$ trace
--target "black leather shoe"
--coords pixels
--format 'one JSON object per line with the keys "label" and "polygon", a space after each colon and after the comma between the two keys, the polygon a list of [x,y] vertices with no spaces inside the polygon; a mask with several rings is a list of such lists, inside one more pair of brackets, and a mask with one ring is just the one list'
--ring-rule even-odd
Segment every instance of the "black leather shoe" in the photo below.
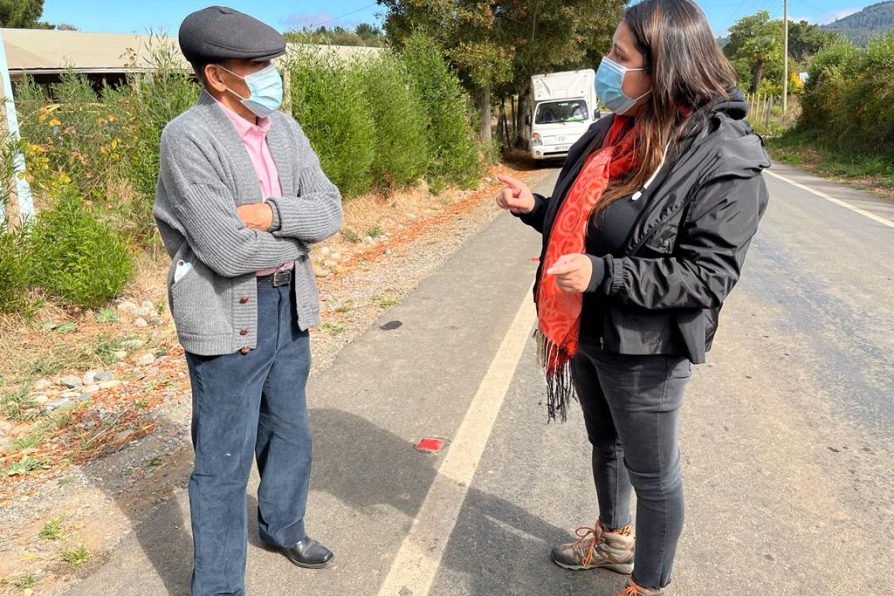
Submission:
{"label": "black leather shoe", "polygon": [[334,555],[328,548],[308,537],[292,546],[287,547],[268,545],[270,549],[277,551],[284,555],[288,560],[297,566],[305,568],[315,569],[327,567],[333,559]]}

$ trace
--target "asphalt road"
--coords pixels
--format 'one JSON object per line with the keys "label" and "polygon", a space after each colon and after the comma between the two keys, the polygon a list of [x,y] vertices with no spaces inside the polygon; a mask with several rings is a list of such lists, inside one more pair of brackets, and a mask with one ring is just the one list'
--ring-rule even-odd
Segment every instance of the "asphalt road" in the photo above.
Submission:
{"label": "asphalt road", "polygon": [[[624,580],[610,572],[566,572],[548,562],[548,549],[580,525],[593,523],[598,513],[582,419],[576,409],[565,424],[546,424],[542,380],[534,359],[529,293],[539,242],[537,235],[509,216],[504,216],[475,238],[311,382],[310,403],[315,442],[315,468],[307,520],[309,532],[336,551],[336,565],[323,571],[300,570],[259,546],[253,525],[247,575],[249,595],[496,595],[611,594]],[[697,368],[684,405],[682,439],[688,514],[672,584],[674,594],[836,595],[891,592],[894,546],[894,213],[891,203],[779,166],[767,178],[772,203],[749,257],[744,277],[724,308],[721,327],[708,363]],[[107,564],[68,593],[75,595],[186,594],[191,554],[186,497],[182,491],[125,539]],[[413,444],[422,437],[444,437],[448,446],[438,455],[418,453]],[[549,193],[555,173],[538,189]]]}

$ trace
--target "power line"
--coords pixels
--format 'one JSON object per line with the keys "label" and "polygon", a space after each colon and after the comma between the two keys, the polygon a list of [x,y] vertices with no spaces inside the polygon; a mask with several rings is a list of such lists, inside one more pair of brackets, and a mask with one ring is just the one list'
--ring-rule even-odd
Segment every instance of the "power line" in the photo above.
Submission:
{"label": "power line", "polygon": [[332,18],[317,24],[315,26],[320,27],[332,22],[340,20],[344,18],[367,10],[370,8],[374,7],[379,3],[373,3],[363,7],[337,17]]}

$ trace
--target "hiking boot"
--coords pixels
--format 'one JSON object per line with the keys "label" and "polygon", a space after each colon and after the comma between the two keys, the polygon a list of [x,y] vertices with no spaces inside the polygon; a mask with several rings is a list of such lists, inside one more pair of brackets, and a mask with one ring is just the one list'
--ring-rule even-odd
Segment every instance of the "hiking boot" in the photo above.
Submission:
{"label": "hiking boot", "polygon": [[632,573],[634,566],[634,550],[635,540],[629,525],[617,530],[610,531],[598,520],[593,528],[581,527],[576,530],[577,542],[561,544],[553,547],[551,554],[552,561],[562,568],[573,570],[583,570],[601,568],[624,574]]}
{"label": "hiking boot", "polygon": [[645,588],[638,585],[631,579],[629,578],[624,589],[616,592],[614,596],[666,596],[667,592],[665,589],[655,589]]}

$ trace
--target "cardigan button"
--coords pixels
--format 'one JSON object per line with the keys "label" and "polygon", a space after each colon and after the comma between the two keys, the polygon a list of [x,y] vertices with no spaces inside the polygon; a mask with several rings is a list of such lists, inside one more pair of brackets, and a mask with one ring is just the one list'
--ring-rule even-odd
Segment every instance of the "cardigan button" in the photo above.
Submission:
{"label": "cardigan button", "polygon": [[239,300],[239,301],[241,304],[245,304],[249,302],[249,297],[247,296],[241,296]]}
{"label": "cardigan button", "polygon": [[240,335],[244,336],[248,335],[249,331],[247,328],[244,328],[240,330]]}

